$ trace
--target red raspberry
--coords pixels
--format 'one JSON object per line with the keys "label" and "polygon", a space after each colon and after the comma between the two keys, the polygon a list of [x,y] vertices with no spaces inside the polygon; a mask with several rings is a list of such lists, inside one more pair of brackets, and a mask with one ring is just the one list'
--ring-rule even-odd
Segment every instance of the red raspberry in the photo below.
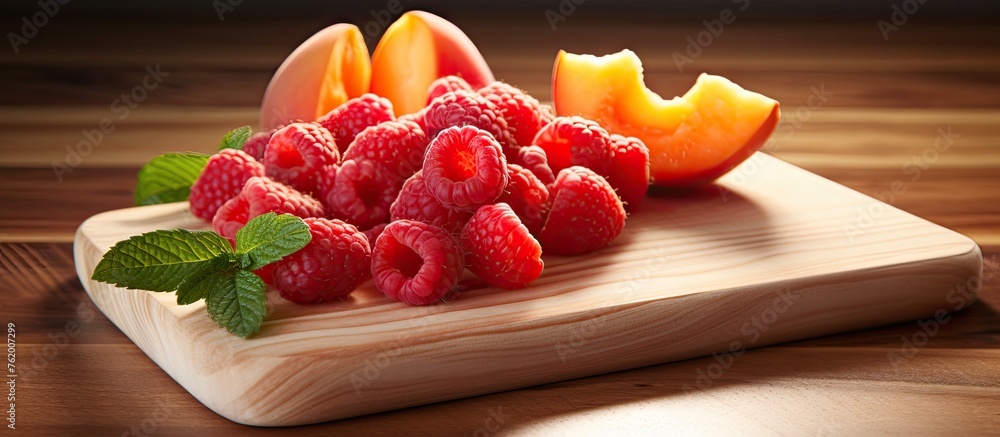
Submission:
{"label": "red raspberry", "polygon": [[542,248],[510,207],[504,203],[482,206],[469,221],[463,229],[461,236],[461,244],[466,254],[465,261],[469,269],[488,284],[494,287],[509,289],[523,288],[539,277],[543,269]]}
{"label": "red raspberry", "polygon": [[555,177],[548,163],[544,149],[536,145],[532,145],[519,148],[517,154],[511,162],[531,171],[544,185],[550,185],[555,181]]}
{"label": "red raspberry", "polygon": [[452,91],[462,90],[463,91],[474,91],[471,85],[459,76],[450,75],[439,78],[432,82],[428,89],[427,105],[429,105],[434,99]]}
{"label": "red raspberry", "polygon": [[275,285],[272,274],[275,263],[272,263],[254,271],[254,273],[264,281],[268,285],[273,287]]}
{"label": "red raspberry", "polygon": [[488,132],[471,126],[449,128],[440,133],[429,145],[425,157],[423,168],[423,176],[428,189],[437,200],[446,207],[473,212],[481,205],[494,201],[502,192],[508,181],[505,157],[500,146]]}
{"label": "red raspberry", "polygon": [[545,151],[549,166],[553,172],[558,173],[563,169],[575,165],[587,167],[599,174],[606,175],[611,156],[610,136],[607,131],[595,122],[576,116],[570,117],[558,117],[550,123],[541,128],[532,143],[539,146]]}
{"label": "red raspberry", "polygon": [[239,195],[244,185],[249,178],[264,175],[264,166],[246,153],[233,149],[224,149],[212,156],[204,169],[190,189],[189,201],[192,214],[206,220],[212,220],[219,208],[227,201]]}
{"label": "red raspberry", "polygon": [[419,221],[441,227],[453,233],[457,233],[471,216],[470,212],[461,211],[448,208],[440,204],[428,190],[421,171],[419,171],[405,182],[396,199],[392,204],[390,210],[390,221],[405,219]]}
{"label": "red raspberry", "polygon": [[374,243],[384,230],[388,223],[382,223],[363,231],[371,246],[374,246]]}
{"label": "red raspberry", "polygon": [[550,120],[543,120],[540,110],[540,104],[538,100],[528,95],[521,90],[503,82],[497,81],[479,90],[478,93],[497,106],[508,125],[516,144],[520,146],[531,145],[536,133]]}
{"label": "red raspberry", "polygon": [[304,193],[313,193],[317,191],[317,175],[321,167],[338,163],[341,157],[329,131],[315,123],[293,123],[275,132],[268,144],[264,159],[266,174],[274,180],[285,183]]}
{"label": "red raspberry", "polygon": [[404,180],[393,177],[389,174],[380,170],[374,162],[365,160],[349,160],[342,163],[337,171],[332,188],[324,198],[324,204],[332,216],[342,219],[362,229],[366,229],[389,220],[389,209],[399,192]]}
{"label": "red raspberry", "polygon": [[539,110],[540,116],[543,122],[543,126],[546,124],[551,123],[556,117],[555,111],[551,105],[541,104],[543,105],[539,105]]}
{"label": "red raspberry", "polygon": [[250,219],[268,212],[283,213],[289,213],[302,218],[313,217],[322,217],[326,214],[321,203],[310,196],[301,193],[288,186],[264,177],[252,177],[246,182],[239,195],[226,202],[215,215],[212,222],[213,229],[222,236],[233,241],[237,231],[243,227]]}
{"label": "red raspberry", "polygon": [[621,233],[626,219],[626,214],[620,199],[604,178],[586,167],[573,166],[560,171],[550,193],[551,209],[540,236],[540,241],[545,252],[560,255],[577,255],[593,251],[605,246]]}
{"label": "red raspberry", "polygon": [[546,218],[547,203],[550,195],[544,184],[531,172],[517,165],[508,164],[509,183],[496,202],[504,202],[514,211],[528,230],[535,236],[539,235]]}
{"label": "red raspberry", "polygon": [[268,144],[271,138],[278,129],[274,129],[266,132],[257,132],[250,136],[243,145],[241,150],[257,160],[262,162]]}
{"label": "red raspberry", "polygon": [[305,247],[275,263],[272,272],[273,283],[282,297],[290,301],[302,304],[310,304],[333,300],[348,295],[370,277],[371,250],[367,238],[353,226],[342,221],[322,218],[307,218],[303,220],[309,227],[312,239]]}
{"label": "red raspberry", "polygon": [[425,133],[416,123],[409,121],[389,121],[367,128],[359,134],[347,149],[344,155],[344,160],[366,160],[371,161],[379,166],[381,172],[404,181],[421,168],[425,151],[428,145],[429,140]]}
{"label": "red raspberry", "polygon": [[608,182],[615,188],[627,211],[631,213],[637,211],[645,197],[649,187],[650,173],[649,151],[643,142],[636,138],[612,134],[610,137],[613,154],[608,171]]}
{"label": "red raspberry", "polygon": [[341,153],[345,152],[347,148],[359,133],[368,127],[376,125],[382,122],[394,120],[395,117],[392,104],[389,100],[371,93],[367,93],[349,100],[318,119],[317,122],[333,133]]}
{"label": "red raspberry", "polygon": [[450,127],[463,126],[475,126],[490,133],[504,149],[506,153],[513,154],[516,150],[516,142],[512,137],[507,123],[498,107],[483,97],[472,92],[460,91],[453,91],[445,94],[433,100],[420,114],[423,120],[423,125],[428,135],[432,140],[442,131]]}
{"label": "red raspberry", "polygon": [[373,249],[371,270],[376,287],[389,297],[411,305],[426,305],[441,299],[456,287],[460,275],[463,270],[463,257],[458,243],[449,232],[439,227],[420,222],[408,220],[399,220],[389,224],[378,238]]}

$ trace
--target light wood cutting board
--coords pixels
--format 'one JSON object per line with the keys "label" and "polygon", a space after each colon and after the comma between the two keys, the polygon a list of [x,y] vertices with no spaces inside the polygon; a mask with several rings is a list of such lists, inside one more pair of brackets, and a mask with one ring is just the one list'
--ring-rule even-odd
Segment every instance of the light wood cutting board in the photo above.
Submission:
{"label": "light wood cutting board", "polygon": [[74,246],[78,275],[96,305],[162,369],[214,412],[239,423],[268,426],[307,424],[730,351],[755,347],[930,316],[939,311],[953,311],[974,300],[969,288],[982,274],[982,255],[977,245],[969,239],[759,152],[713,186],[696,193],[651,194],[641,211],[630,218],[622,235],[609,247],[586,257],[545,257],[545,272],[531,288],[517,291],[469,290],[456,300],[427,307],[409,307],[382,296],[369,281],[346,301],[313,306],[296,305],[269,294],[268,315],[260,332],[248,341],[228,334],[210,320],[201,303],[178,307],[173,294],[126,290],[88,280],[103,253],[118,240],[156,229],[209,227],[189,214],[186,202],[113,211],[91,217],[79,227]]}

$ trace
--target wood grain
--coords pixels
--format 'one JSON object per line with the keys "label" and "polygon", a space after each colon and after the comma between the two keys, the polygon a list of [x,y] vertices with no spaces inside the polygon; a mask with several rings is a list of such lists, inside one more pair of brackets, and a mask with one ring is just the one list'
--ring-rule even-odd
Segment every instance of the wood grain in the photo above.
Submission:
{"label": "wood grain", "polygon": [[[16,55],[0,55],[0,240],[0,322],[17,322],[20,358],[36,377],[20,381],[17,428],[27,435],[261,435],[281,431],[236,425],[207,409],[167,375],[95,308],[76,277],[71,242],[79,222],[95,213],[131,206],[135,172],[146,158],[167,150],[211,150],[226,129],[256,120],[256,107],[271,72],[292,48],[322,26],[348,19],[361,23],[370,17],[367,9],[356,15],[314,13],[291,20],[240,21],[242,8],[219,24],[210,7],[200,5],[205,21],[189,22],[143,12],[111,18],[73,16],[74,2]],[[589,13],[589,1],[553,33],[544,17],[545,2],[535,11],[482,16],[439,11],[461,25],[478,44],[497,75],[539,96],[547,95],[552,58],[558,48],[597,52],[633,48],[643,56],[653,88],[668,96],[702,70],[731,76],[739,83],[777,97],[787,109],[806,104],[810,86],[823,84],[835,94],[769,153],[868,195],[876,196],[904,177],[903,166],[934,141],[936,128],[950,126],[964,136],[896,197],[893,206],[974,238],[982,248],[987,272],[996,272],[1000,243],[1000,176],[996,90],[1000,72],[999,27],[985,15],[978,23],[941,12],[942,3],[929,2],[886,42],[873,24],[890,12],[889,3],[868,6],[870,14],[848,23],[835,16],[802,17],[798,7],[772,19],[741,15],[685,72],[678,74],[669,56],[723,6],[709,3],[696,14],[664,13],[630,13],[631,6]],[[913,322],[749,350],[705,390],[685,391],[717,360],[708,357],[291,429],[297,435],[441,435],[690,434],[815,435],[991,433],[1000,426],[1000,336],[1000,284],[995,275],[984,283],[979,300],[945,324],[901,366],[890,365],[887,355],[900,352],[923,328]],[[174,74],[60,184],[49,166],[109,112],[112,101],[142,80],[144,66],[159,63]],[[64,347],[53,342],[71,321],[83,327]],[[505,421],[489,420],[499,410]],[[36,358],[57,349],[52,359]]]}
{"label": "wood grain", "polygon": [[[301,425],[684,359],[714,353],[741,354],[747,348],[924,317],[941,317],[972,302],[978,289],[965,291],[965,284],[981,280],[982,254],[973,241],[760,153],[714,187],[684,196],[655,196],[629,220],[626,230],[612,246],[588,257],[547,257],[544,275],[525,291],[479,290],[464,292],[459,300],[427,307],[409,307],[384,297],[369,282],[343,303],[303,307],[271,296],[268,320],[250,341],[228,335],[209,319],[202,305],[176,306],[173,295],[123,289],[88,280],[101,255],[117,241],[156,229],[201,229],[207,225],[191,216],[186,203],[120,210],[100,214],[81,224],[74,246],[78,274],[97,306],[174,379],[215,412],[239,423],[267,426]],[[875,223],[852,234],[844,231],[860,210],[882,210]],[[768,170],[750,174],[750,168]]]}

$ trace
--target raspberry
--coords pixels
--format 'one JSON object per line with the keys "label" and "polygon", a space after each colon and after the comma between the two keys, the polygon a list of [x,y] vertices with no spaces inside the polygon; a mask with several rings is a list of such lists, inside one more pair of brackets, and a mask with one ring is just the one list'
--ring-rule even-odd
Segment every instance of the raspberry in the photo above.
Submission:
{"label": "raspberry", "polygon": [[212,220],[213,229],[218,233],[232,242],[235,238],[236,232],[240,229],[251,219],[266,212],[289,213],[302,218],[313,217],[322,217],[326,214],[321,203],[310,196],[301,193],[288,186],[264,177],[251,177],[244,185],[239,195],[229,200],[221,207]]}
{"label": "raspberry", "polygon": [[636,138],[612,134],[610,137],[613,155],[608,171],[608,182],[615,188],[627,211],[631,213],[637,211],[645,197],[649,187],[650,173],[649,151],[643,142]]}
{"label": "raspberry", "polygon": [[362,229],[366,229],[389,220],[389,209],[399,192],[404,181],[379,170],[375,162],[364,160],[347,160],[337,169],[333,186],[323,199],[324,203],[331,215],[344,220]]}
{"label": "raspberry", "polygon": [[551,209],[540,236],[540,242],[546,252],[561,255],[576,255],[590,252],[605,246],[621,233],[625,223],[626,215],[621,200],[604,178],[591,170],[581,166],[573,166],[560,171],[550,193]]}
{"label": "raspberry", "polygon": [[271,138],[278,129],[273,129],[266,132],[257,132],[250,136],[243,145],[241,150],[259,161],[263,161],[264,153]]}
{"label": "raspberry", "polygon": [[372,254],[372,262],[371,269],[376,287],[388,297],[412,305],[426,305],[441,299],[456,287],[460,275],[463,270],[463,258],[459,245],[449,232],[439,227],[420,222],[408,220],[398,220],[390,223],[376,241]]}
{"label": "raspberry", "polygon": [[555,111],[551,105],[541,104],[543,105],[539,105],[539,111],[540,117],[544,125],[552,122],[556,117]]}
{"label": "raspberry", "polygon": [[498,81],[480,89],[478,93],[497,106],[507,123],[516,144],[520,146],[531,145],[536,134],[541,127],[547,124],[549,120],[543,120],[540,110],[540,104],[538,100],[528,95],[521,90],[506,83]]}
{"label": "raspberry", "polygon": [[531,172],[517,165],[508,164],[509,183],[497,201],[506,203],[516,214],[532,235],[539,235],[545,220],[549,194],[544,184]]}
{"label": "raspberry", "polygon": [[416,123],[409,121],[389,121],[367,128],[359,134],[347,149],[344,155],[344,160],[366,160],[371,161],[380,167],[380,171],[404,181],[421,168],[424,153],[430,141],[422,129]]}
{"label": "raspberry", "polygon": [[531,171],[544,185],[550,185],[555,181],[555,177],[548,163],[544,149],[536,145],[532,145],[519,148],[517,154],[511,162]]}
{"label": "raspberry", "polygon": [[474,91],[471,85],[459,76],[450,75],[439,78],[432,82],[428,89],[427,106],[436,98],[449,92],[458,90],[467,91]]}
{"label": "raspberry", "polygon": [[511,208],[505,203],[481,206],[462,230],[461,244],[466,254],[465,261],[469,269],[488,284],[494,287],[509,289],[523,288],[539,277],[543,269],[542,248]]}
{"label": "raspberry", "polygon": [[420,113],[426,133],[432,140],[442,131],[448,128],[458,126],[475,126],[490,133],[504,149],[506,153],[513,154],[516,150],[516,142],[512,137],[507,123],[498,107],[483,97],[472,92],[460,91],[453,91],[445,94],[435,99]]}
{"label": "raspberry", "polygon": [[587,167],[599,174],[606,175],[611,156],[610,136],[607,131],[596,123],[578,116],[570,117],[557,117],[550,123],[541,128],[532,143],[539,146],[545,151],[549,166],[554,173],[558,173],[563,169],[574,165]]}
{"label": "raspberry", "polygon": [[419,221],[441,227],[453,233],[457,233],[471,216],[471,213],[452,209],[443,206],[430,193],[424,180],[422,171],[419,171],[405,182],[396,199],[392,204],[390,210],[390,221],[405,219]]}
{"label": "raspberry", "polygon": [[500,146],[488,132],[472,126],[447,128],[432,141],[427,150],[423,166],[423,176],[428,189],[437,200],[446,207],[473,212],[481,205],[494,201],[502,192],[508,181],[505,158]]}
{"label": "raspberry", "polygon": [[266,174],[274,180],[285,183],[304,193],[312,193],[317,191],[317,175],[321,167],[339,162],[340,156],[331,134],[325,128],[313,123],[293,123],[275,132],[268,144],[264,159]]}
{"label": "raspberry", "polygon": [[370,276],[371,251],[367,238],[353,226],[342,221],[322,218],[307,218],[303,221],[308,225],[312,238],[308,244],[298,251],[275,263],[272,272],[273,281],[281,296],[290,301],[302,304],[309,304],[333,300],[348,295]]}
{"label": "raspberry", "polygon": [[374,247],[374,243],[384,230],[388,223],[382,223],[363,231],[369,242]]}
{"label": "raspberry", "polygon": [[347,148],[359,133],[368,127],[376,125],[382,122],[395,120],[392,104],[389,100],[371,93],[367,93],[349,100],[318,119],[317,122],[333,133],[341,153],[345,152]]}
{"label": "raspberry", "polygon": [[246,153],[233,149],[224,149],[212,156],[204,169],[190,189],[189,201],[192,214],[206,220],[212,220],[218,210],[224,203],[238,195],[249,178],[264,175],[264,166]]}

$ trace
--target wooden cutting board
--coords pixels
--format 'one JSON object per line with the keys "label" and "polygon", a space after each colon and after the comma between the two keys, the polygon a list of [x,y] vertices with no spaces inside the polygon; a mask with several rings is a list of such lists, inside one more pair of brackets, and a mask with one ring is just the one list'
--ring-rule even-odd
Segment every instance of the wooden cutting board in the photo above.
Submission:
{"label": "wooden cutting board", "polygon": [[[103,253],[117,241],[151,230],[172,228],[207,229],[182,203],[110,211],[90,218],[78,230],[74,248],[79,277],[96,305],[163,370],[214,412],[239,423],[270,426],[313,423],[731,351],[720,363],[739,358],[743,349],[931,316],[939,311],[953,311],[973,300],[968,287],[981,277],[982,257],[978,246],[969,239],[764,154],[758,154],[714,185],[695,193],[652,193],[641,211],[630,218],[622,235],[610,247],[585,257],[545,257],[545,273],[530,289],[516,291],[468,290],[456,300],[427,307],[409,307],[384,297],[368,282],[345,301],[312,306],[296,305],[269,294],[268,315],[260,332],[248,341],[226,333],[210,320],[201,303],[177,307],[174,294],[127,290],[88,280]],[[725,370],[708,366],[706,378]]]}

